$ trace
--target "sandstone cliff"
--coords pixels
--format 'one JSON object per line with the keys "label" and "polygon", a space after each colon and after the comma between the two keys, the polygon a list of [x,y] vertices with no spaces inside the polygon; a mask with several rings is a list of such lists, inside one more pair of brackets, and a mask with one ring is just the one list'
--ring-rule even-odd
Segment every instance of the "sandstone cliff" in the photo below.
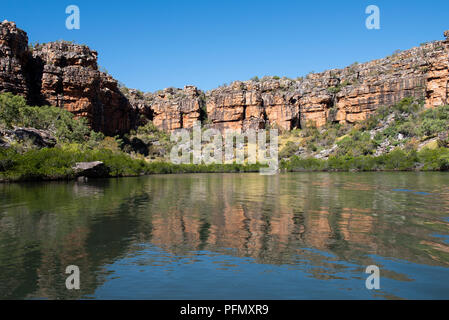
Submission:
{"label": "sandstone cliff", "polygon": [[[154,112],[154,124],[164,130],[172,130],[180,128],[190,128],[195,120],[207,119],[211,126],[222,130],[227,128],[240,130],[264,128],[268,126],[286,130],[312,125],[321,126],[328,122],[352,123],[364,120],[380,106],[394,104],[406,97],[413,97],[423,100],[428,108],[449,103],[449,31],[446,31],[445,40],[432,42],[401,52],[397,52],[387,58],[376,60],[361,64],[356,63],[343,69],[336,69],[308,75],[304,78],[294,80],[283,78],[266,77],[260,80],[240,81],[204,93],[204,100],[199,100],[203,93],[194,87],[185,87],[196,94],[182,94],[182,89],[166,89],[156,94],[146,93],[144,99],[137,99],[136,106],[141,105],[144,100],[146,114],[151,114],[150,110]],[[201,113],[202,105],[206,105],[206,115]]]}
{"label": "sandstone cliff", "polygon": [[207,95],[207,109],[209,119],[219,127],[243,128],[250,127],[261,127],[266,122],[286,130],[307,125],[309,121],[321,127],[328,121],[344,123],[364,120],[370,114],[380,106],[393,104],[408,96],[425,99],[426,105],[430,107],[449,103],[449,40],[429,43],[403,52],[396,53],[390,57],[361,64],[355,64],[344,69],[336,69],[317,74],[309,74],[306,78],[294,81],[286,79],[265,79],[258,81],[235,82],[229,86],[210,91]]}
{"label": "sandstone cliff", "polygon": [[361,64],[354,64],[346,68],[308,75],[304,78],[293,80],[285,78],[265,77],[261,80],[239,81],[204,93],[191,85],[183,89],[169,88],[153,93],[145,93],[130,89],[119,90],[116,79],[98,70],[97,53],[84,46],[63,42],[54,42],[29,49],[27,34],[16,27],[14,23],[6,21],[0,24],[0,92],[11,92],[25,96],[31,104],[41,105],[48,104],[65,108],[80,117],[86,117],[93,129],[112,135],[126,132],[138,125],[150,120],[159,128],[166,131],[192,127],[195,120],[206,121],[210,126],[221,130],[229,128],[239,130],[273,127],[286,130],[312,125],[322,126],[327,122],[352,123],[366,119],[374,110],[383,105],[391,105],[406,97],[422,98],[428,108],[449,103],[449,31],[445,32],[445,40],[431,42],[409,50],[395,53],[390,57]]}
{"label": "sandstone cliff", "polygon": [[28,48],[28,38],[25,32],[16,28],[14,23],[6,21],[0,24],[0,92],[10,92],[17,94],[28,95],[28,85],[27,72],[25,69],[29,59]]}
{"label": "sandstone cliff", "polygon": [[91,50],[86,46],[73,44],[66,42],[53,42],[29,48],[27,35],[12,22],[6,21],[0,24],[0,92],[10,92],[25,96],[31,105],[51,105],[65,108],[79,117],[86,117],[93,129],[112,135],[129,131],[133,126],[135,113],[127,98],[118,89],[117,81],[110,76],[98,70],[97,59],[97,52]]}

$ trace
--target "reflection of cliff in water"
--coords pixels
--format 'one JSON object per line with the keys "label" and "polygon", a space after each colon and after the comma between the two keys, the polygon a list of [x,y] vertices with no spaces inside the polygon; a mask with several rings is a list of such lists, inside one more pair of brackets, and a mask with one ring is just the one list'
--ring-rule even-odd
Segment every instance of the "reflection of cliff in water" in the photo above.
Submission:
{"label": "reflection of cliff in water", "polygon": [[[0,297],[26,297],[75,298],[94,293],[107,274],[103,268],[138,248],[135,244],[152,243],[176,255],[188,255],[195,250],[205,250],[253,258],[259,263],[300,265],[307,264],[313,267],[310,272],[315,278],[326,279],[339,271],[335,262],[341,260],[363,266],[371,264],[370,254],[406,260],[415,263],[445,266],[449,265],[449,247],[443,238],[435,238],[432,234],[448,234],[448,223],[441,218],[448,212],[449,193],[441,193],[442,186],[448,185],[448,177],[443,175],[424,175],[412,178],[416,188],[427,186],[426,192],[439,192],[437,196],[417,197],[410,194],[391,192],[394,187],[409,183],[407,176],[384,173],[375,175],[327,174],[292,174],[268,177],[255,174],[157,176],[127,179],[94,181],[88,184],[66,183],[0,185]],[[78,265],[81,269],[83,285],[80,291],[73,293],[65,289],[65,267],[71,264]],[[389,275],[394,278],[405,279],[403,275]]]}
{"label": "reflection of cliff in water", "polygon": [[[237,255],[257,258],[260,263],[290,263],[296,259],[296,254],[304,254],[304,248],[312,248],[331,253],[344,260],[366,265],[368,259],[366,255],[371,254],[407,260],[411,262],[445,266],[449,263],[448,256],[437,257],[429,252],[436,250],[448,253],[449,246],[429,235],[441,226],[447,229],[448,225],[433,215],[432,207],[418,208],[412,213],[410,207],[401,208],[401,204],[406,200],[402,194],[393,195],[390,190],[376,189],[354,177],[348,182],[348,176],[323,174],[318,181],[316,174],[303,174],[297,179],[284,179],[286,176],[262,177],[257,175],[235,176],[230,175],[218,176],[208,179],[197,178],[197,182],[185,187],[179,179],[165,179],[163,188],[155,189],[154,206],[158,208],[153,214],[153,243],[166,247],[170,250],[182,249],[209,250],[218,250],[231,247]],[[423,242],[429,242],[429,248],[422,250]],[[434,208],[441,204],[433,202]],[[447,194],[442,200],[448,199]]]}
{"label": "reflection of cliff in water", "polygon": [[[0,185],[0,251],[0,298],[46,297],[51,298],[78,298],[86,294],[92,294],[104,280],[97,276],[103,266],[113,262],[117,259],[126,255],[132,243],[150,240],[146,236],[146,225],[140,225],[138,219],[134,214],[136,201],[149,201],[147,194],[139,190],[137,180],[123,179],[118,184],[118,180],[101,180],[86,184],[64,183]],[[79,266],[82,274],[82,285],[80,291],[68,291],[65,287],[65,268],[72,264]]]}

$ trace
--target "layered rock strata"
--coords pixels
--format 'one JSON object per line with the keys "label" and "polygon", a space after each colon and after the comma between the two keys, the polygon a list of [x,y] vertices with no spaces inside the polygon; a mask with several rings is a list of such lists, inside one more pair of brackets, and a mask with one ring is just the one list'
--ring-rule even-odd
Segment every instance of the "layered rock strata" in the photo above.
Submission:
{"label": "layered rock strata", "polygon": [[[442,41],[435,41],[401,52],[396,52],[389,57],[360,64],[356,63],[343,69],[336,69],[308,75],[304,78],[293,80],[286,78],[266,77],[260,80],[240,81],[204,93],[204,101],[197,101],[202,92],[191,86],[196,95],[184,96],[183,104],[189,106],[188,121],[180,121],[186,114],[179,106],[179,99],[173,99],[173,92],[180,92],[182,89],[169,89],[153,94],[147,94],[145,109],[155,111],[154,124],[164,130],[173,130],[179,128],[189,128],[194,120],[202,120],[206,118],[212,127],[222,130],[231,129],[242,131],[261,128],[276,127],[282,130],[289,130],[310,125],[322,126],[329,122],[354,123],[365,119],[381,106],[390,106],[407,97],[412,97],[423,100],[428,108],[449,103],[449,37]],[[203,103],[206,107],[206,114],[200,115]],[[449,36],[449,30],[444,35]]]}
{"label": "layered rock strata", "polygon": [[22,95],[33,105],[50,105],[64,108],[79,117],[87,118],[92,128],[110,135],[124,133],[130,130],[134,124],[135,113],[127,98],[122,94],[118,87],[117,81],[107,74],[98,70],[97,59],[97,52],[91,50],[86,46],[73,44],[68,42],[53,42],[28,48],[28,39],[26,33],[19,29],[11,22],[2,22],[0,26],[0,92],[9,92]]}
{"label": "layered rock strata", "polygon": [[62,42],[54,42],[29,48],[27,34],[16,27],[14,23],[6,21],[0,24],[0,92],[10,92],[25,96],[31,104],[41,105],[48,104],[64,108],[78,116],[87,118],[93,129],[111,135],[124,133],[150,120],[159,128],[166,131],[192,127],[195,121],[207,122],[210,126],[221,130],[230,129],[241,131],[272,127],[287,130],[304,127],[308,125],[322,126],[329,122],[352,123],[364,120],[380,106],[391,106],[406,97],[422,98],[428,108],[449,103],[449,31],[444,32],[445,40],[432,42],[401,52],[397,52],[386,58],[314,74],[294,80],[274,77],[265,77],[261,80],[239,81],[204,93],[193,86],[186,86],[182,89],[168,88],[151,94],[125,88],[119,89],[117,81],[105,73],[98,70],[97,53],[85,46]]}

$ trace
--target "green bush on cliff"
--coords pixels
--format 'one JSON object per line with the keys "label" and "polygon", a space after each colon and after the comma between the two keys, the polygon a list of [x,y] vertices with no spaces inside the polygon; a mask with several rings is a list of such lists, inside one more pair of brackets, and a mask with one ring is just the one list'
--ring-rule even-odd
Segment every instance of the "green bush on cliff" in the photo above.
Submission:
{"label": "green bush on cliff", "polygon": [[305,145],[308,151],[314,152],[319,151],[325,148],[328,148],[333,146],[337,138],[344,135],[348,131],[349,127],[338,124],[334,124],[328,123],[323,128],[319,129],[311,124],[306,127],[302,132],[302,137],[306,139]]}
{"label": "green bush on cliff", "polygon": [[[10,93],[0,94],[0,124],[8,128],[13,126],[28,127],[50,131],[60,143],[67,143],[74,142],[83,143],[89,140],[92,131],[89,129],[86,118],[75,119],[74,115],[65,109],[49,106],[43,106],[39,107],[33,106],[28,106],[24,98],[20,96],[15,96]],[[98,139],[98,135],[95,135],[95,139]]]}
{"label": "green bush on cliff", "polygon": [[12,127],[17,122],[20,117],[20,109],[26,106],[26,102],[24,98],[20,96],[16,96],[10,93],[4,93],[0,95],[0,124],[8,128]]}
{"label": "green bush on cliff", "polygon": [[448,126],[448,120],[436,119],[424,119],[419,128],[419,133],[424,136],[434,136],[439,133],[449,129]]}
{"label": "green bush on cliff", "polygon": [[289,158],[295,154],[298,150],[298,148],[297,144],[292,141],[288,141],[284,147],[283,147],[279,153],[279,158],[282,159]]}
{"label": "green bush on cliff", "polygon": [[330,156],[328,160],[309,158],[301,158],[297,156],[293,156],[290,160],[282,160],[280,167],[286,171],[376,171],[380,170],[399,171],[409,171],[418,169],[426,171],[438,171],[449,170],[449,149],[445,148],[432,149],[424,149],[418,153],[416,150],[408,151],[396,149],[388,154],[376,157],[369,155],[365,155],[353,157],[348,155],[340,156]]}
{"label": "green bush on cliff", "polygon": [[443,106],[426,110],[422,116],[423,120],[418,129],[421,135],[430,136],[434,136],[440,132],[444,132],[449,130],[449,106],[445,105],[447,106]]}
{"label": "green bush on cliff", "polygon": [[376,142],[371,139],[369,132],[354,131],[351,135],[344,138],[337,143],[338,147],[337,151],[337,155],[343,156],[344,155],[355,157],[363,155],[368,155],[373,153],[376,148]]}
{"label": "green bush on cliff", "polygon": [[52,131],[59,142],[75,142],[82,143],[87,141],[91,133],[85,118],[75,119],[73,114],[68,111],[55,107],[49,106],[35,107],[25,106],[20,109],[20,117],[18,121],[18,125]]}

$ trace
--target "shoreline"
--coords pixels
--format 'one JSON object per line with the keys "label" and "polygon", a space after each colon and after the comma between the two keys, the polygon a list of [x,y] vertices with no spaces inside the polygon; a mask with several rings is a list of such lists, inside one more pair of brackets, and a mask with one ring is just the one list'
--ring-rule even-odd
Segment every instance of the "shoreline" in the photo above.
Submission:
{"label": "shoreline", "polygon": [[[245,166],[241,166],[243,170],[228,170],[224,167],[220,170],[201,170],[201,168],[193,167],[191,171],[185,170],[181,170],[173,172],[156,172],[150,173],[97,177],[74,176],[58,177],[44,177],[9,179],[0,178],[0,184],[40,183],[43,182],[87,182],[93,180],[97,181],[102,180],[129,178],[147,177],[157,175],[209,174],[236,174],[259,173],[259,170],[250,169]],[[281,168],[274,176],[292,173],[363,173],[403,173],[407,172],[412,173],[449,173],[449,170],[431,169],[377,169],[369,170],[347,169],[303,169],[297,168],[289,170],[285,168]],[[176,166],[169,163],[163,163],[172,166]],[[186,165],[190,167],[195,165]]]}

